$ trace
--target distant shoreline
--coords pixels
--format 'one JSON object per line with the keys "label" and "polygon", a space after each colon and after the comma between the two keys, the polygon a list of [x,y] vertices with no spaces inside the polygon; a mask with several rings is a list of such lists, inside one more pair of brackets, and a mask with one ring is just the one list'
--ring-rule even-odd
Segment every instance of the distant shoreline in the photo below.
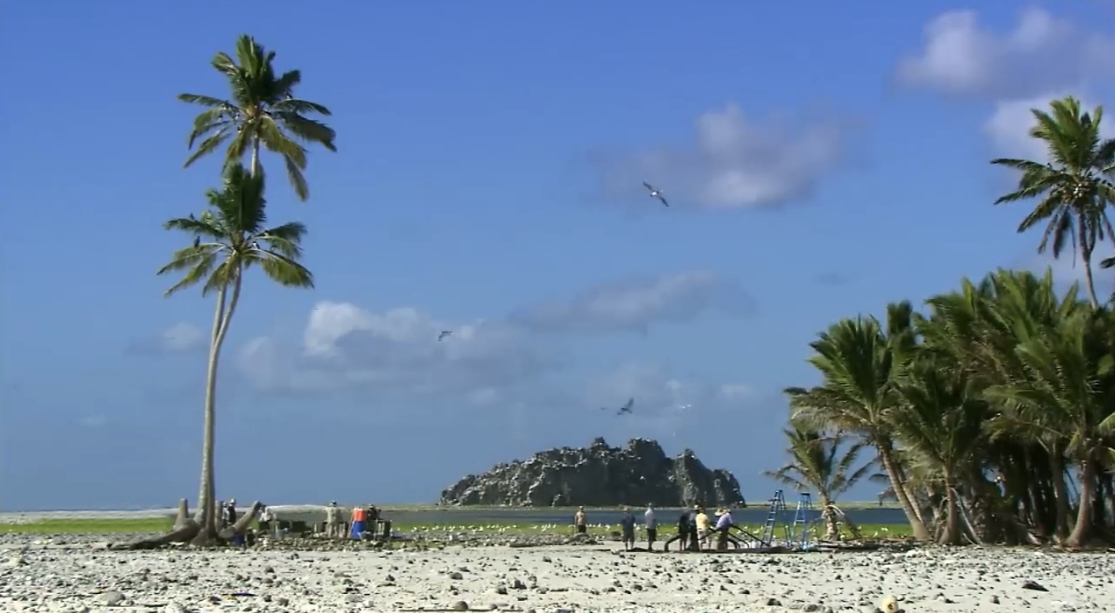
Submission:
{"label": "distant shoreline", "polygon": [[[0,511],[0,524],[26,523],[55,520],[126,520],[153,519],[176,516],[177,509],[172,507],[161,508],[114,510],[50,510],[28,511]],[[535,511],[544,512],[573,512],[577,507],[522,507],[500,506],[441,506],[434,504],[387,504],[380,507],[387,512],[443,512],[447,513],[494,512],[506,511],[511,512]],[[293,504],[289,505],[270,505],[278,513],[310,513],[324,509],[325,505],[319,504]],[[881,506],[876,502],[852,501],[837,504],[841,509],[888,508],[898,508],[893,504],[885,504]],[[589,510],[605,511],[622,509],[618,507],[588,507]],[[748,508],[761,508],[766,506],[766,500],[761,502],[750,504]],[[662,510],[667,511],[677,509],[663,507]],[[344,507],[352,504],[339,503]]]}

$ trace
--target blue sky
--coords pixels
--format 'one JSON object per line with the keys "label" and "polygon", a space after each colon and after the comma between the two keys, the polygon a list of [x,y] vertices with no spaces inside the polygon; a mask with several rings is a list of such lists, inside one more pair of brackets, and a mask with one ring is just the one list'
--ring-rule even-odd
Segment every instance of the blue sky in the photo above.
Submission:
{"label": "blue sky", "polygon": [[[246,31],[277,53],[277,68],[303,70],[300,96],[331,107],[339,152],[312,151],[309,170],[311,202],[299,204],[278,171],[268,191],[273,221],[301,220],[310,227],[305,260],[318,279],[314,291],[281,290],[252,277],[225,348],[219,389],[218,494],[275,503],[350,500],[424,502],[462,475],[545,447],[657,437],[671,454],[690,446],[707,464],[733,470],[750,498],[768,497],[772,484],[759,474],[781,462],[784,386],[813,384],[806,343],[836,318],[879,312],[889,300],[924,298],[999,266],[1045,268],[1033,251],[1039,237],[1013,234],[1025,207],[991,207],[1011,179],[987,163],[998,155],[1041,156],[1027,141],[1028,109],[1070,92],[1093,105],[1112,101],[1115,7],[1111,2],[880,3],[856,10],[817,0],[788,11],[777,3],[566,2],[557,7],[521,2],[291,2],[273,10],[206,0],[183,4],[114,0],[88,4],[48,0],[5,4],[0,26],[3,144],[0,148],[0,509],[165,507],[197,491],[206,337],[213,304],[195,295],[161,298],[167,282],[153,273],[184,240],[159,229],[165,219],[201,209],[204,189],[217,183],[216,159],[182,170],[193,108],[174,99],[180,91],[225,96],[225,85],[207,62]],[[660,185],[672,201],[669,210],[646,197],[641,180]],[[636,397],[636,414],[621,419],[598,410]],[[1066,284],[1079,274],[1067,261],[1054,267]],[[440,329],[457,331],[447,342],[435,341]]]}

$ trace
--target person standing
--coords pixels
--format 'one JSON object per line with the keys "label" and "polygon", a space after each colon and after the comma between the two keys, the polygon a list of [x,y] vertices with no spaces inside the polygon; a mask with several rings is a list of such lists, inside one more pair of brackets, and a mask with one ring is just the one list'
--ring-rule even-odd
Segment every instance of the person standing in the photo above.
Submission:
{"label": "person standing", "polygon": [[686,551],[689,547],[691,528],[691,515],[689,511],[683,508],[678,518],[677,525],[677,534],[671,537],[664,542],[664,550],[669,550],[669,545],[676,540],[680,541],[679,546],[679,551]]}
{"label": "person standing", "polygon": [[648,543],[648,551],[653,551],[653,547],[657,536],[657,522],[652,503],[648,504],[644,516],[644,523],[646,531]]}
{"label": "person standing", "polygon": [[258,525],[260,533],[266,535],[272,535],[272,522],[274,518],[270,508],[262,504],[258,518]]}
{"label": "person standing", "polygon": [[708,542],[710,530],[712,526],[710,518],[701,506],[697,506],[695,519],[698,545],[698,549],[703,550],[708,548]]}
{"label": "person standing", "polygon": [[717,512],[718,519],[715,528],[718,534],[716,547],[718,551],[723,551],[727,549],[730,529],[734,524],[732,516],[729,510],[725,508],[720,508]]}
{"label": "person standing", "polygon": [[350,535],[353,540],[360,540],[366,527],[367,510],[359,504],[353,507],[351,518],[351,533]]}
{"label": "person standing", "polygon": [[574,516],[574,526],[577,534],[587,534],[587,515],[583,506],[580,506]]}
{"label": "person standing", "polygon": [[626,551],[633,549],[635,542],[635,526],[636,520],[629,508],[625,507],[620,522],[623,543]]}
{"label": "person standing", "polygon": [[340,536],[338,527],[339,521],[339,510],[335,501],[331,501],[326,510],[326,533],[329,538]]}

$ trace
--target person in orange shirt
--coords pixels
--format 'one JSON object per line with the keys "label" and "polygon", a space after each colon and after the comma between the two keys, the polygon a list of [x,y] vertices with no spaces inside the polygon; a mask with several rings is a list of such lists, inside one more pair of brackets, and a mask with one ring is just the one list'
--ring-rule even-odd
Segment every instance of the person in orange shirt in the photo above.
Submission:
{"label": "person in orange shirt", "polygon": [[352,509],[352,519],[351,538],[355,540],[361,539],[366,526],[367,512],[364,507],[357,505]]}

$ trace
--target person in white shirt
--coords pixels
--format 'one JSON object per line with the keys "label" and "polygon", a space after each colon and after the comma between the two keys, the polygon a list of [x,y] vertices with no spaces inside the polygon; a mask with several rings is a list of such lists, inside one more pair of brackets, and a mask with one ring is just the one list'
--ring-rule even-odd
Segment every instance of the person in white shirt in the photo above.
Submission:
{"label": "person in white shirt", "polygon": [[343,535],[343,529],[340,524],[339,519],[339,510],[335,501],[332,501],[326,509],[326,535],[331,538],[338,537]]}
{"label": "person in white shirt", "polygon": [[262,505],[258,518],[258,526],[261,534],[270,535],[272,532],[272,522],[274,518],[272,511],[266,505]]}
{"label": "person in white shirt", "polygon": [[648,551],[653,551],[653,546],[656,541],[657,533],[657,522],[653,507],[653,505],[648,504],[644,515],[644,519],[648,542]]}
{"label": "person in white shirt", "polygon": [[717,543],[717,551],[727,550],[729,530],[734,524],[732,516],[728,509],[723,508],[718,510],[717,514],[718,518],[715,527],[718,534]]}

